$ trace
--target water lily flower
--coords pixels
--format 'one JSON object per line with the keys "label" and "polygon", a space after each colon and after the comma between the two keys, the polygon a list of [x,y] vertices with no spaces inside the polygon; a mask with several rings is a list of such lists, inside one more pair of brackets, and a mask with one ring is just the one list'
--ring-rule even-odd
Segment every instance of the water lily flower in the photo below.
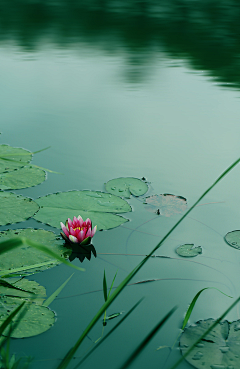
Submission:
{"label": "water lily flower", "polygon": [[80,215],[79,215],[77,219],[74,215],[73,220],[73,222],[69,217],[65,225],[61,222],[60,223],[62,229],[64,233],[60,233],[63,239],[68,243],[76,245],[76,244],[84,246],[85,245],[89,245],[91,242],[91,238],[94,236],[97,229],[96,225],[92,230],[92,223],[90,219],[88,217],[85,222]]}

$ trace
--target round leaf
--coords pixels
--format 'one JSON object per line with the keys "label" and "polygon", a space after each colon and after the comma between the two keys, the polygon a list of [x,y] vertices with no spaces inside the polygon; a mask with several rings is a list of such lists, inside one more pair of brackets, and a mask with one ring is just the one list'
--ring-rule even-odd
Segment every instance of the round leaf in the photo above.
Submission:
{"label": "round leaf", "polygon": [[[18,324],[9,337],[18,338],[24,338],[38,335],[46,331],[51,328],[55,321],[55,315],[53,311],[46,307],[42,306],[32,303],[26,303],[26,310],[22,309],[26,313],[22,315],[22,311],[19,312],[13,319],[13,323],[18,321]],[[3,304],[7,310],[3,313],[1,310],[0,323],[1,325],[14,308],[16,308],[24,300],[19,298],[11,298],[3,298]],[[2,334],[6,336],[8,335],[9,328],[5,328],[7,329]]]}
{"label": "round leaf", "polygon": [[15,278],[10,278],[6,279],[6,281],[16,288],[7,287],[2,285],[0,285],[0,293],[3,297],[4,299],[4,295],[8,296],[16,297],[20,297],[25,299],[33,299],[34,297],[34,303],[41,305],[45,299],[46,295],[46,291],[45,287],[40,285],[36,282],[34,281],[30,281],[24,278],[19,280]]}
{"label": "round leaf", "polygon": [[194,248],[194,244],[186,244],[179,246],[176,250],[177,254],[183,257],[194,257],[202,253],[202,248],[201,246],[195,247]]}
{"label": "round leaf", "polygon": [[[32,274],[55,266],[61,262],[36,249],[29,246],[23,245],[7,252],[1,255],[0,262],[0,270],[9,270],[9,273],[13,269],[24,267],[26,267]],[[53,232],[47,231],[40,229],[33,229],[30,228],[26,229],[9,230],[0,232],[0,241],[4,241],[13,237],[25,237],[33,241],[38,242],[49,248],[52,251],[63,257],[69,254],[70,250],[63,246],[60,238],[56,236]],[[37,268],[35,268],[35,264],[42,264],[46,263],[47,264]],[[30,266],[33,269],[29,269]]]}
{"label": "round leaf", "polygon": [[146,209],[147,210],[154,213],[167,217],[169,217],[175,214],[183,212],[187,209],[187,201],[184,197],[172,195],[173,194],[159,194],[161,195],[157,195],[151,196],[146,198],[144,204],[147,204]]}
{"label": "round leaf", "polygon": [[32,154],[28,151],[24,149],[20,148],[10,147],[12,146],[2,144],[1,146],[0,144],[0,173],[2,173],[9,172],[22,167],[29,163],[30,162],[32,158]]}
{"label": "round leaf", "polygon": [[[190,354],[185,359],[193,366],[198,369],[235,369],[240,367],[239,343],[240,341],[240,320],[230,323],[226,320],[219,324],[198,344],[194,348]],[[188,348],[193,345],[196,340],[214,323],[213,319],[199,321],[195,324],[185,329],[180,339],[180,347],[182,354],[185,354]]]}
{"label": "round leaf", "polygon": [[111,213],[119,213],[130,212],[131,208],[127,202],[119,197],[110,194],[97,191],[70,191],[68,192],[63,192],[49,195],[40,198],[36,200],[40,208],[39,212],[33,217],[39,221],[45,223],[57,228],[60,228],[60,222],[64,223],[69,218],[73,219],[73,216],[81,215],[83,219],[89,218],[92,220],[93,226],[97,225],[98,230],[114,228],[124,223],[128,220],[120,216]]}
{"label": "round leaf", "polygon": [[0,174],[0,190],[19,189],[35,186],[41,183],[46,179],[46,172],[38,168],[30,167],[24,167],[24,168],[17,170],[13,171],[9,173]]}
{"label": "round leaf", "polygon": [[240,230],[235,230],[230,232],[225,235],[224,239],[228,245],[229,245],[237,249],[240,249]]}
{"label": "round leaf", "polygon": [[17,195],[13,193],[5,192],[0,192],[0,202],[1,206],[0,219],[0,225],[4,225],[24,221],[32,216],[38,211],[39,207],[36,202],[29,198],[26,198],[21,195]]}
{"label": "round leaf", "polygon": [[105,184],[106,191],[117,196],[128,198],[130,198],[131,194],[138,197],[143,195],[148,191],[148,187],[146,183],[139,179],[130,177],[124,177],[126,178],[121,177],[121,178],[112,179]]}

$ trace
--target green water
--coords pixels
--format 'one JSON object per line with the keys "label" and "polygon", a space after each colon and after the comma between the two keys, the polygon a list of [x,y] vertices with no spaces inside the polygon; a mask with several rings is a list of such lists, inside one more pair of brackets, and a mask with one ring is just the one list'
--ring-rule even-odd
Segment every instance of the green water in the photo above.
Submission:
{"label": "green water", "polygon": [[[78,189],[104,190],[104,182],[120,176],[145,177],[149,182],[149,195],[167,193],[184,196],[190,206],[198,197],[239,155],[240,115],[239,94],[239,5],[233,1],[219,4],[182,1],[161,2],[110,2],[82,4],[75,2],[30,2],[22,0],[9,3],[3,1],[0,5],[0,60],[1,142],[35,151],[51,145],[51,148],[35,156],[33,163],[61,173],[57,174],[48,173],[47,181],[38,186],[16,192],[34,198],[59,191]],[[239,216],[240,199],[239,192],[240,171],[238,166],[216,187],[178,228],[158,251],[158,255],[165,255],[175,259],[151,259],[135,277],[134,282],[158,278],[163,280],[127,287],[107,311],[108,315],[122,311],[127,312],[142,296],[146,298],[120,328],[83,364],[83,368],[118,368],[145,336],[174,305],[179,308],[134,363],[131,368],[162,368],[168,353],[167,349],[156,351],[159,346],[172,346],[179,332],[185,312],[194,295],[201,289],[209,286],[216,287],[236,298],[239,294],[239,252],[224,243],[223,235],[240,227]],[[147,255],[178,219],[179,215],[167,218],[148,212],[136,198],[130,199],[134,212],[124,215],[131,221],[115,229],[97,233],[93,242],[98,254],[98,258],[82,262],[85,273],[76,272],[60,296],[50,306],[57,314],[56,324],[44,334],[31,338],[11,341],[12,351],[22,355],[31,355],[35,358],[31,368],[54,369],[75,342],[104,301],[102,290],[102,276],[105,269],[109,285],[117,270],[116,287],[140,260],[142,256],[100,255],[104,253]],[[201,319],[217,318],[233,301],[214,290],[206,290],[199,299],[191,317],[191,324]],[[30,277],[46,287],[48,296],[72,274],[72,270],[63,265]],[[183,243],[192,243],[203,247],[203,254],[189,260],[178,256],[174,250]],[[103,322],[99,321],[75,356],[80,357],[101,334]],[[11,228],[34,227],[59,231],[30,219]],[[166,369],[181,356],[176,348],[168,360]],[[240,318],[236,307],[227,318],[231,321]],[[108,322],[104,332],[109,331],[120,318]],[[190,364],[182,363],[179,368],[190,368]],[[78,361],[77,357],[69,367],[74,368]]]}

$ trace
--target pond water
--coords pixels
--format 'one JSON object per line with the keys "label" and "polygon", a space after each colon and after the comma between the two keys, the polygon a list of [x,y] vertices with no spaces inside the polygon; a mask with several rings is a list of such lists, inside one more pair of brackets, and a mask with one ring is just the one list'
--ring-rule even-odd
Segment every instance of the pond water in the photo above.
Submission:
{"label": "pond water", "polygon": [[[20,0],[11,7],[3,1],[0,5],[0,55],[1,143],[34,151],[50,146],[49,149],[34,156],[33,163],[62,174],[48,173],[46,181],[40,185],[15,192],[35,199],[50,193],[72,190],[104,190],[104,183],[113,178],[124,177],[146,178],[149,184],[147,196],[167,193],[185,197],[189,207],[239,155],[240,116],[239,93],[239,5],[234,2],[193,3],[186,0],[166,2],[160,6],[155,2],[91,2],[87,4],[63,1],[49,3]],[[152,282],[127,286],[107,311],[107,315],[118,312],[125,314],[140,298],[145,298],[131,316],[82,364],[83,368],[118,368],[149,332],[172,307],[177,305],[178,309],[150,342],[133,364],[132,368],[164,368],[168,369],[181,355],[177,345],[168,358],[168,348],[156,350],[159,346],[172,346],[178,336],[186,310],[197,292],[204,287],[215,287],[237,299],[239,293],[239,272],[240,252],[226,244],[223,238],[226,233],[240,227],[239,215],[240,199],[239,192],[240,170],[236,166],[203,200],[174,232],[156,253],[170,258],[151,258],[134,278],[133,282],[158,279]],[[60,295],[50,306],[56,313],[56,323],[50,330],[36,337],[11,341],[11,350],[19,355],[30,355],[35,358],[30,368],[55,369],[103,303],[102,281],[104,268],[109,286],[116,272],[115,287],[150,252],[179,218],[180,214],[167,217],[148,212],[138,198],[131,197],[132,213],[122,214],[130,221],[119,227],[97,233],[93,240],[98,256],[82,263],[85,272],[76,272]],[[215,290],[205,290],[198,300],[190,319],[191,324],[201,319],[217,318],[233,301]],[[56,290],[73,272],[64,264],[30,277],[46,287],[48,296]],[[73,368],[95,340],[102,334],[102,323],[101,319],[87,337],[69,367]],[[175,252],[176,248],[185,243],[202,246],[203,253],[194,258],[182,258]],[[11,225],[12,229],[30,227],[52,230],[57,234],[61,231],[30,219],[25,222]],[[227,320],[232,321],[240,318],[237,306],[228,314]],[[117,317],[107,323],[105,334],[119,321]],[[191,368],[187,362],[183,362],[178,368]],[[78,259],[73,264],[80,266]],[[0,230],[9,229],[3,225]]]}

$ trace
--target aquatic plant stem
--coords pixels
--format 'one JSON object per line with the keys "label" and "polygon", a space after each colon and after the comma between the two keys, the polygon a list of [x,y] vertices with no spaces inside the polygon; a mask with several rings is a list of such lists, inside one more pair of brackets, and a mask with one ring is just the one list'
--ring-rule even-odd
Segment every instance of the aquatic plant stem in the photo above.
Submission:
{"label": "aquatic plant stem", "polygon": [[132,279],[154,253],[164,242],[169,236],[177,227],[187,216],[195,207],[211,190],[220,180],[226,176],[228,172],[230,172],[240,161],[240,157],[224,171],[217,179],[198,199],[189,209],[175,224],[167,233],[151,252],[136,266],[120,284],[105,303],[102,306],[86,328],[75,344],[68,352],[60,364],[57,369],[65,369],[68,365],[75,353],[86,336],[95,325],[107,308],[116,298],[124,288],[128,282]]}

